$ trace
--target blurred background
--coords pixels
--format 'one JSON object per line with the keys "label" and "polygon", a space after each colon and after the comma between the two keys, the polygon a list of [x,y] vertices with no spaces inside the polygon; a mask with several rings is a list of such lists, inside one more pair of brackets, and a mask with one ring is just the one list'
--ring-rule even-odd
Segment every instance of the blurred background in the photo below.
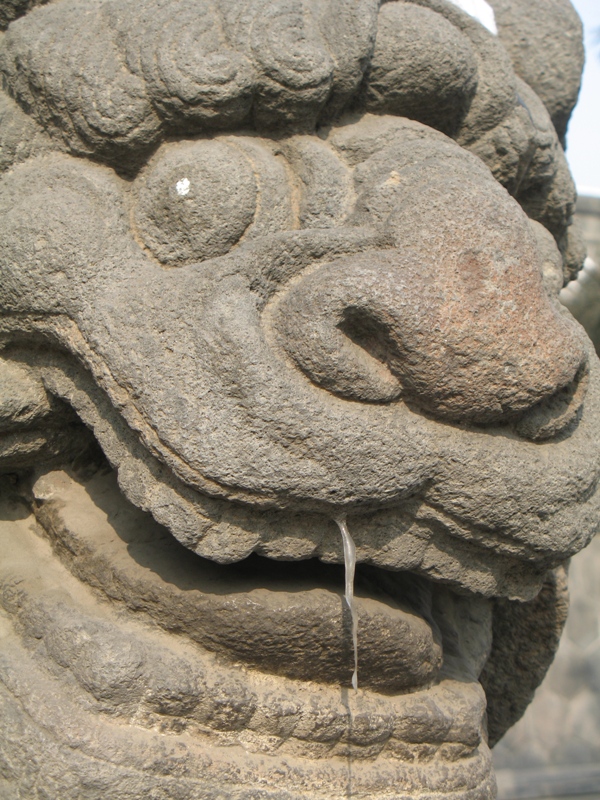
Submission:
{"label": "blurred background", "polygon": [[[500,800],[552,799],[577,800],[600,800],[600,535],[585,551],[572,559],[569,574],[571,605],[567,625],[557,656],[533,702],[522,719],[494,749]],[[588,259],[578,278],[562,291],[561,299],[585,327],[600,354],[600,0],[571,0],[583,22],[586,53],[586,61],[579,101],[571,120],[567,135],[567,156],[578,190],[577,221],[581,226],[588,248]]]}
{"label": "blurred background", "polygon": [[580,196],[600,198],[600,0],[571,0],[584,24],[586,60],[579,100],[569,124],[567,143],[567,156]]}

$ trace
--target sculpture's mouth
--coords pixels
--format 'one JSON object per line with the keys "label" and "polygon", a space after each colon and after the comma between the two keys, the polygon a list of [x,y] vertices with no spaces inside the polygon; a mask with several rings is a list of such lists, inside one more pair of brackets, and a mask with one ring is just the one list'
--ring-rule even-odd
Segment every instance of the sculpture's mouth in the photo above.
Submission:
{"label": "sculpture's mouth", "polygon": [[[218,745],[222,786],[244,779],[230,765],[260,759],[267,786],[287,785],[290,797],[317,796],[325,768],[331,797],[344,797],[350,783],[353,798],[374,797],[387,785],[450,799],[487,800],[493,796],[493,777],[487,739],[486,700],[496,652],[513,681],[512,655],[526,658],[527,647],[548,648],[551,637],[544,629],[527,630],[528,604],[513,603],[520,618],[509,622],[510,644],[497,640],[496,624],[502,605],[471,593],[458,593],[414,574],[358,565],[355,587],[358,613],[358,692],[349,688],[353,666],[350,617],[343,598],[344,568],[311,559],[293,564],[253,556],[238,564],[221,565],[193,555],[144,512],[131,505],[119,491],[113,471],[97,464],[84,470],[40,472],[23,491],[45,536],[36,536],[31,520],[16,507],[1,508],[3,518],[16,521],[3,527],[3,560],[0,570],[0,599],[24,645],[12,645],[21,662],[10,674],[9,690],[32,716],[84,757],[105,758],[107,747],[119,763],[128,764],[130,743],[121,740],[123,730],[146,738],[145,748],[179,747],[178,763],[194,774],[194,753]],[[490,724],[494,741],[509,722],[492,699]],[[66,732],[56,711],[39,700],[50,696],[71,720]],[[18,677],[38,674],[38,694]],[[491,678],[496,695],[503,681]]]}
{"label": "sculpture's mouth", "polygon": [[[62,471],[47,472],[36,479],[32,488],[34,513],[52,543],[54,555],[32,557],[22,539],[3,567],[4,606],[15,602],[9,588],[19,574],[19,625],[41,630],[46,654],[70,671],[79,687],[107,714],[125,716],[146,727],[211,736],[219,743],[241,743],[250,751],[317,758],[349,757],[369,760],[380,757],[394,765],[411,764],[421,772],[431,763],[448,765],[438,788],[443,794],[452,784],[451,774],[459,762],[472,772],[473,787],[486,784],[474,797],[486,797],[491,778],[485,731],[485,697],[478,678],[491,650],[492,605],[486,598],[458,594],[413,575],[359,567],[357,580],[359,692],[348,688],[353,667],[351,627],[343,599],[344,569],[312,560],[295,564],[278,563],[254,556],[237,565],[221,566],[191,554],[148,516],[129,504],[119,492],[113,472],[101,470],[85,480]],[[96,599],[98,592],[118,602],[115,613]],[[71,589],[74,575],[97,591]],[[168,640],[168,654],[156,645]],[[168,680],[168,699],[161,681]],[[82,641],[82,630],[93,633]]]}
{"label": "sculpture's mouth", "polygon": [[[241,561],[252,553],[277,561],[297,561],[315,558],[327,563],[343,563],[341,540],[334,517],[341,509],[347,513],[351,533],[357,545],[357,562],[396,572],[415,572],[467,592],[529,600],[537,594],[546,572],[580,548],[596,528],[598,466],[596,421],[600,403],[600,368],[592,358],[570,385],[503,427],[443,424],[404,406],[370,406],[333,398],[331,409],[322,407],[313,412],[302,411],[314,429],[306,443],[299,438],[281,451],[291,458],[296,447],[303,453],[314,440],[315,450],[305,469],[295,473],[300,482],[328,456],[330,488],[336,479],[346,493],[339,505],[338,494],[313,505],[291,499],[288,508],[270,507],[270,497],[239,503],[222,496],[228,488],[216,483],[213,495],[197,489],[192,473],[187,483],[157,455],[158,446],[141,420],[126,411],[129,427],[88,373],[54,351],[27,348],[10,352],[40,376],[48,393],[69,403],[94,434],[117,473],[121,490],[134,505],[148,511],[188,549],[208,559],[225,564]],[[257,474],[263,453],[243,447],[242,453]],[[326,436],[325,424],[335,425],[338,439]],[[346,425],[342,428],[337,412],[346,414]],[[527,438],[517,428],[528,424]],[[28,432],[26,419],[17,433]],[[320,474],[324,497],[328,485]],[[274,468],[268,478],[280,480]],[[234,498],[240,484],[232,481]],[[231,432],[231,445],[238,441]]]}
{"label": "sculpture's mouth", "polygon": [[[237,564],[221,565],[190,553],[163,528],[129,504],[119,492],[113,472],[102,471],[83,484],[61,472],[51,472],[34,482],[38,518],[79,577],[107,591],[116,587],[122,603],[138,611],[141,607],[163,628],[182,631],[203,648],[250,667],[294,679],[348,687],[354,666],[350,613],[344,598],[344,567],[318,561],[282,562],[253,556]],[[358,664],[360,687],[390,696],[427,689],[446,677],[476,680],[490,652],[491,623],[489,600],[471,594],[458,596],[445,587],[407,572],[393,572],[358,564],[355,585],[355,604],[358,621]],[[151,600],[160,593],[160,606]]]}

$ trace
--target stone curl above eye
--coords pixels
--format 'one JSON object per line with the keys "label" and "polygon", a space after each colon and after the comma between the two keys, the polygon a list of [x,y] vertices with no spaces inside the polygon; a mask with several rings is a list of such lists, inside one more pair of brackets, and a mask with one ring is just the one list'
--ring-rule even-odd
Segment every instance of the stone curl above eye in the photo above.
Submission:
{"label": "stone curl above eye", "polygon": [[450,135],[456,133],[468,110],[478,85],[478,57],[467,36],[441,15],[427,8],[403,3],[387,3],[379,12],[377,37],[363,92],[366,111],[389,113],[417,120]]}

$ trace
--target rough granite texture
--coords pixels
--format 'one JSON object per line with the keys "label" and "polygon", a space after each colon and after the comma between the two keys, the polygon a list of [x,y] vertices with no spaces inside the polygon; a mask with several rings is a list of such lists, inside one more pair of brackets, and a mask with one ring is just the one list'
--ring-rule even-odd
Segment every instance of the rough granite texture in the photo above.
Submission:
{"label": "rough granite texture", "polygon": [[[581,237],[571,224],[575,195],[561,143],[577,92],[581,66],[581,24],[567,0],[552,2],[536,23],[526,0],[484,2],[486,25],[451,0],[214,0],[59,0],[0,4],[0,328],[1,677],[0,792],[11,800],[246,799],[492,800],[495,790],[489,749],[521,715],[553,658],[566,614],[563,562],[586,545],[598,528],[600,460],[600,365],[584,332],[558,301],[558,292],[584,261]],[[355,542],[359,690],[349,690],[353,668],[352,617],[343,595],[342,518]]]}

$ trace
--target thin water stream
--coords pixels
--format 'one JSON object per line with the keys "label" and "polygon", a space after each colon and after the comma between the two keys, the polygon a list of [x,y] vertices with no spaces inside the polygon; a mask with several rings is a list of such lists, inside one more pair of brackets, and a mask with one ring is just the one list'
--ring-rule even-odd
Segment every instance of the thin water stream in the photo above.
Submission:
{"label": "thin water stream", "polygon": [[354,669],[352,677],[352,687],[356,692],[358,687],[358,620],[354,597],[354,581],[356,562],[356,550],[354,542],[349,532],[345,516],[335,518],[341,534],[343,545],[345,568],[345,601],[349,609],[351,615],[352,629],[352,635],[354,658]]}

